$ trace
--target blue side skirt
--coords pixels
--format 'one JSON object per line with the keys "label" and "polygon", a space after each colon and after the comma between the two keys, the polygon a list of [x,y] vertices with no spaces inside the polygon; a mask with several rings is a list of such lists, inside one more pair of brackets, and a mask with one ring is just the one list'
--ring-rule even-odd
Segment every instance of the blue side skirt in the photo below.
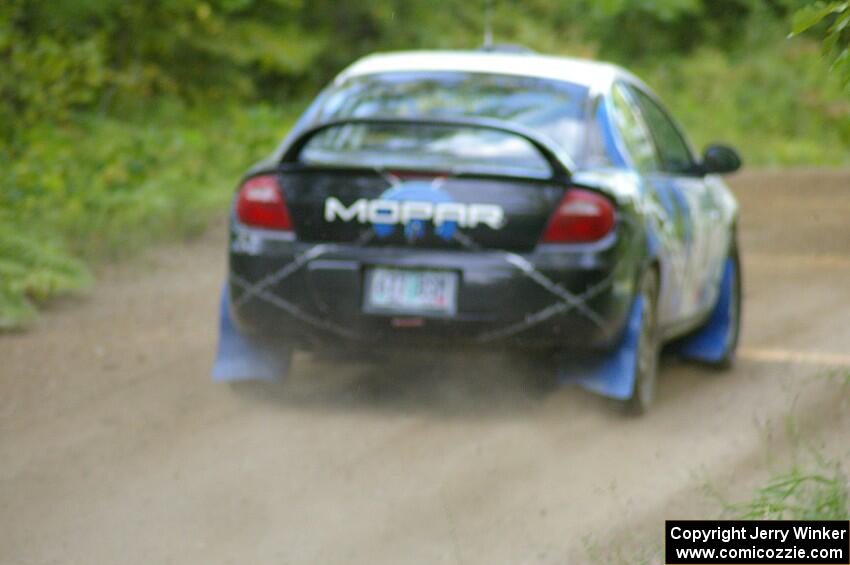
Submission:
{"label": "blue side skirt", "polygon": [[220,318],[218,348],[212,371],[213,381],[226,382],[249,380],[263,380],[272,381],[284,379],[288,373],[291,356],[291,349],[269,346],[242,334],[234,324],[230,314],[227,285],[224,285],[220,303]]}
{"label": "blue side skirt", "polygon": [[637,349],[643,313],[643,299],[639,295],[633,303],[626,328],[618,345],[610,353],[590,359],[580,359],[564,358],[559,361],[559,381],[564,384],[575,384],[598,394],[620,400],[627,400],[632,396],[637,370]]}
{"label": "blue side skirt", "polygon": [[[590,359],[561,359],[559,366],[559,381],[564,384],[575,384],[601,395],[625,401],[632,396],[636,376],[637,364],[636,352],[642,317],[642,300],[639,296],[633,304],[626,330],[619,344],[609,354]],[[734,320],[730,312],[730,305],[736,279],[736,262],[730,258],[725,265],[717,304],[705,325],[696,333],[676,345],[674,353],[685,359],[707,362],[720,362],[726,354]]]}
{"label": "blue side skirt", "polygon": [[735,331],[733,326],[734,320],[730,311],[730,304],[736,282],[736,262],[730,258],[725,264],[718,300],[714,310],[705,325],[696,333],[676,345],[675,352],[680,358],[710,363],[720,362],[726,355],[731,333]]}

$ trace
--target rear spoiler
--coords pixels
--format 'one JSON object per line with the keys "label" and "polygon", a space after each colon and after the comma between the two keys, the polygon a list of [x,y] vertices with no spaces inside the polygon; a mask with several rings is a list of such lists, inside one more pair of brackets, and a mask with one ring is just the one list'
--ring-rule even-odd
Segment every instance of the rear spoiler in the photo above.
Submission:
{"label": "rear spoiler", "polygon": [[453,118],[449,119],[378,117],[358,117],[325,121],[311,126],[300,132],[283,150],[280,160],[282,165],[298,163],[300,154],[308,142],[317,134],[328,129],[340,126],[357,124],[376,125],[400,125],[479,129],[501,132],[519,137],[529,142],[548,164],[551,170],[551,180],[566,183],[570,181],[570,172],[573,167],[571,159],[564,153],[562,149],[547,137],[524,127],[500,120],[485,118]]}

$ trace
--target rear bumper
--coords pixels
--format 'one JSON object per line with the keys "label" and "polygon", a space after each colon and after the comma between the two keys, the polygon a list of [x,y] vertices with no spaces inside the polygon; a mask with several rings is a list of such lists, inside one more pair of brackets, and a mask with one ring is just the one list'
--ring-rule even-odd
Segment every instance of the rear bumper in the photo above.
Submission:
{"label": "rear bumper", "polygon": [[[479,345],[487,347],[603,349],[616,342],[624,329],[632,299],[639,258],[629,251],[622,233],[598,244],[563,247],[540,246],[531,253],[518,254],[492,250],[433,250],[404,247],[374,247],[351,244],[313,244],[294,241],[278,234],[234,225],[231,234],[229,286],[231,315],[237,327],[244,333],[301,348],[332,347],[336,348],[443,347]],[[451,317],[423,318],[412,327],[399,327],[398,316],[363,312],[366,271],[375,266],[455,270],[459,275],[457,313]]]}

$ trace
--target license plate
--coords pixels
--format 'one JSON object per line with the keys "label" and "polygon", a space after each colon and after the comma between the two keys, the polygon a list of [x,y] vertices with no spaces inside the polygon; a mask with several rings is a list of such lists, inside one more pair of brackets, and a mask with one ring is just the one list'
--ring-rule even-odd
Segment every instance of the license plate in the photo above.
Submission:
{"label": "license plate", "polygon": [[375,268],[367,271],[366,280],[365,310],[372,312],[429,315],[453,315],[456,311],[456,300],[458,281],[458,273],[449,271],[405,270],[399,269]]}

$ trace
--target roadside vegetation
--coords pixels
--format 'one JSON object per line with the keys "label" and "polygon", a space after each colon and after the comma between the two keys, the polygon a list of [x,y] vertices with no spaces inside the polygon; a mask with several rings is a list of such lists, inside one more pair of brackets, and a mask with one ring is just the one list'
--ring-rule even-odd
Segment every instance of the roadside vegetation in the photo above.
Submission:
{"label": "roadside vegetation", "polygon": [[[792,401],[785,419],[771,424],[764,430],[775,444],[764,452],[764,460],[755,471],[760,478],[752,489],[730,496],[728,483],[718,484],[713,481],[704,483],[704,493],[716,511],[703,511],[703,515],[691,516],[670,516],[671,519],[776,520],[833,520],[844,521],[850,519],[850,477],[847,466],[850,461],[850,449],[847,445],[824,442],[817,432],[801,431],[801,414]],[[654,541],[648,543],[644,532],[622,534],[616,543],[595,536],[584,539],[589,562],[608,565],[643,565],[663,562],[664,546],[657,534],[663,523],[651,524]],[[813,374],[810,380],[803,380],[799,386],[812,386],[814,379],[827,379],[831,384],[831,392],[846,403],[850,401],[850,372],[845,369],[831,369]],[[742,479],[735,475],[732,482]]]}
{"label": "roadside vegetation", "polygon": [[[8,0],[0,5],[0,311],[0,328],[19,327],[34,317],[37,305],[56,295],[83,290],[92,282],[91,267],[103,260],[129,254],[153,242],[188,237],[201,231],[210,217],[223,211],[242,169],[274,147],[301,108],[333,74],[360,55],[377,50],[408,48],[471,48],[481,44],[484,2],[445,0],[437,8],[424,0],[373,0],[361,3],[324,0],[172,0],[164,2]],[[719,139],[738,145],[750,166],[850,165],[850,98],[839,73],[829,74],[829,66],[842,64],[843,27],[828,48],[832,58],[825,62],[817,37],[830,37],[846,13],[837,4],[796,22],[802,37],[788,40],[794,12],[811,3],[801,0],[578,0],[574,2],[494,0],[492,22],[497,43],[520,43],[544,52],[609,59],[629,66],[660,92],[693,136],[697,147]]]}
{"label": "roadside vegetation", "polygon": [[752,499],[743,503],[729,505],[726,510],[737,519],[768,520],[846,520],[850,515],[850,496],[848,479],[837,462],[820,461],[814,468],[795,467],[770,479],[766,485],[756,490]]}
{"label": "roadside vegetation", "polygon": [[30,138],[15,159],[0,158],[4,184],[0,205],[0,327],[17,327],[35,317],[35,305],[55,295],[84,290],[92,281],[89,266],[103,260],[127,255],[150,244],[198,234],[212,215],[224,209],[242,168],[271,149],[282,136],[291,118],[286,109],[258,103],[247,107],[219,106],[214,114],[170,99],[146,113],[120,117],[79,114],[57,129],[46,126],[29,131]]}
{"label": "roadside vegetation", "polygon": [[[810,437],[801,435],[798,417],[791,407],[782,434],[791,445],[790,462],[775,470],[761,487],[756,488],[749,499],[738,502],[727,502],[714,487],[709,489],[719,501],[727,518],[753,520],[847,520],[850,516],[850,477],[845,466],[850,459],[850,451],[835,450],[825,451]],[[842,369],[820,371],[813,379],[826,379],[835,387],[834,394],[846,402],[850,400],[850,371]]]}
{"label": "roadside vegetation", "polygon": [[[813,462],[791,466],[770,476],[763,486],[757,488],[750,499],[735,503],[723,502],[723,509],[718,519],[740,520],[847,520],[850,516],[850,482],[839,461],[816,457]],[[648,544],[642,536],[627,537],[615,545],[593,539],[586,539],[585,543],[588,559],[593,563],[609,565],[646,565],[663,562],[664,548],[660,540]],[[664,524],[658,523],[656,528],[662,528]],[[699,519],[710,519],[708,515]]]}

